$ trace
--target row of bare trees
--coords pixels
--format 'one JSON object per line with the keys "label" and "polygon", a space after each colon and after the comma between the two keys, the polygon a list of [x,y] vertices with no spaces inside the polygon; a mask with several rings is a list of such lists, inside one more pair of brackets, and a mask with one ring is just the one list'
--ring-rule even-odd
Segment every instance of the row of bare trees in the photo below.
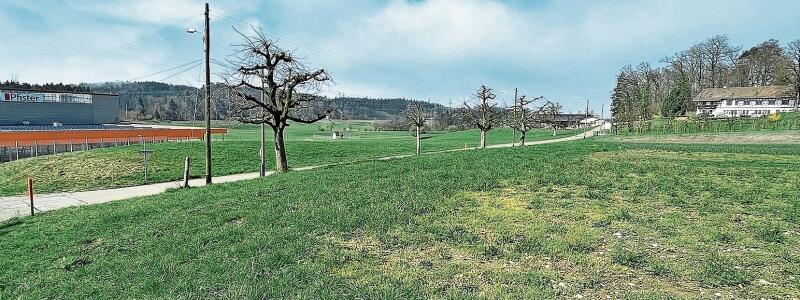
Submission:
{"label": "row of bare trees", "polygon": [[[325,70],[308,68],[291,53],[278,47],[275,41],[270,39],[260,30],[253,28],[253,34],[240,33],[244,41],[228,61],[228,65],[235,66],[225,73],[225,85],[234,105],[235,118],[244,123],[266,125],[272,128],[277,172],[289,171],[285,145],[285,129],[293,123],[313,123],[329,117],[334,110],[330,108],[321,108],[313,103],[322,87],[332,80]],[[505,110],[498,108],[495,101],[497,97],[491,88],[482,85],[471,100],[465,101],[455,114],[463,123],[480,129],[480,147],[485,149],[488,132],[497,126],[509,126],[520,133],[520,143],[524,146],[526,133],[533,128],[550,126],[555,131],[561,106],[556,103],[547,101],[538,106],[539,102],[544,102],[543,97],[529,98],[516,92],[513,106]],[[428,121],[434,118],[434,114],[426,109],[422,102],[411,102],[405,113],[407,122],[415,128],[416,144],[416,154],[420,154],[422,131]],[[263,169],[264,136],[262,132],[262,165]]]}
{"label": "row of bare trees", "polygon": [[[502,110],[495,101],[497,97],[493,90],[483,84],[475,93],[471,99],[463,102],[456,112],[457,117],[461,123],[471,128],[477,128],[480,133],[479,148],[486,148],[488,132],[498,126],[507,126],[520,133],[519,143],[524,146],[527,132],[535,128],[552,128],[554,136],[559,123],[558,118],[562,108],[558,103],[544,100],[543,96],[530,98],[521,94],[515,89],[513,106]],[[429,119],[433,117],[431,112],[425,110],[421,103],[410,103],[405,114],[408,123],[415,128],[416,144],[416,154],[419,155],[421,151],[421,130]]]}
{"label": "row of bare trees", "polygon": [[708,88],[780,85],[791,85],[800,97],[800,40],[791,41],[784,47],[776,40],[768,40],[746,50],[731,44],[727,36],[717,35],[661,60],[663,67],[654,67],[646,61],[635,67],[629,65],[622,68],[617,77],[617,83],[612,92],[612,113],[615,119],[624,123],[642,119],[648,119],[656,115],[667,117],[686,114],[695,110],[691,99],[703,89]]}

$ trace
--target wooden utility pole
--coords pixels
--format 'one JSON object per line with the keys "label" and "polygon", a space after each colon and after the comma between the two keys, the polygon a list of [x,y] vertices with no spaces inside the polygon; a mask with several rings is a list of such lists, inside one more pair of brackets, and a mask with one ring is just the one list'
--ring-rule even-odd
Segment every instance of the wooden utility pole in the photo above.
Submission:
{"label": "wooden utility pole", "polygon": [[[515,108],[513,107],[517,105],[518,92],[518,89],[516,88],[515,87],[514,94],[514,96],[512,108],[513,109]],[[516,139],[516,129],[515,131],[512,127],[512,147],[516,146],[515,145]]]}
{"label": "wooden utility pole", "polygon": [[[265,133],[266,135],[265,128],[265,123],[262,122],[260,125],[260,147],[259,154],[260,158],[259,173],[260,178],[265,176]],[[264,85],[262,80],[261,101],[264,102]]]}
{"label": "wooden utility pole", "polygon": [[604,103],[602,103],[601,108],[601,119],[605,118],[604,117]]}
{"label": "wooden utility pole", "polygon": [[210,27],[209,4],[205,2],[205,23],[204,38],[205,72],[205,125],[206,149],[205,153],[206,173],[206,185],[212,184],[211,147],[211,98],[210,55]]}
{"label": "wooden utility pole", "polygon": [[589,117],[589,99],[587,99],[586,102],[586,117]]}

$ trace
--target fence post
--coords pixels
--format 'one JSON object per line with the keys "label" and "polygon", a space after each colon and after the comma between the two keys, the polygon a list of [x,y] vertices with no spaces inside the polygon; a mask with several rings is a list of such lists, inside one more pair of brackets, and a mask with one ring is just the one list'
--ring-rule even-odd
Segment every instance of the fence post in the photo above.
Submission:
{"label": "fence post", "polygon": [[185,159],[184,169],[183,180],[183,186],[184,188],[188,188],[189,186],[189,179],[190,161],[190,157],[187,156]]}
{"label": "fence post", "polygon": [[30,213],[32,217],[34,214],[34,200],[33,181],[32,177],[29,177],[27,181],[28,190],[30,205]]}
{"label": "fence post", "polygon": [[15,141],[15,146],[16,160],[19,160],[19,145],[18,141]]}

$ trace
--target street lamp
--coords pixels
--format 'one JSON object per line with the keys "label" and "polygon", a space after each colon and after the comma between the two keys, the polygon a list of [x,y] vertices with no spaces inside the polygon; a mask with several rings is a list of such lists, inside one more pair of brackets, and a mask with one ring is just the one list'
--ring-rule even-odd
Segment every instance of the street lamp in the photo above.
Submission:
{"label": "street lamp", "polygon": [[[205,72],[205,143],[206,149],[205,153],[206,171],[206,185],[210,185],[212,182],[211,155],[211,102],[211,93],[210,86],[211,82],[210,77],[210,33],[209,4],[205,2],[205,17],[204,44]],[[197,30],[190,27],[186,29],[187,33],[192,34],[197,32]]]}

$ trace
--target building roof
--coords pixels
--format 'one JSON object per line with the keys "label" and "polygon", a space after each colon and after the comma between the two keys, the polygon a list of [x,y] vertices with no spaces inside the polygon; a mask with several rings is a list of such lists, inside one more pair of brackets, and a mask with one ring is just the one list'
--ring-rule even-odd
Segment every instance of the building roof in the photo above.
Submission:
{"label": "building roof", "polygon": [[29,92],[32,93],[45,93],[68,94],[75,94],[96,95],[115,96],[119,96],[119,94],[110,93],[88,92],[66,91],[47,90],[43,89],[30,89],[18,88],[4,87],[0,87],[0,90],[7,91]]}
{"label": "building roof", "polygon": [[105,125],[62,125],[58,126],[44,125],[0,125],[0,132],[34,131],[68,131],[79,130],[83,131],[88,130],[140,130],[153,129],[153,127],[141,127],[126,125],[103,124]]}
{"label": "building roof", "polygon": [[740,87],[718,88],[707,88],[702,90],[692,101],[716,101],[730,99],[779,98],[795,97],[795,94],[792,88],[788,86],[763,86],[759,87]]}

